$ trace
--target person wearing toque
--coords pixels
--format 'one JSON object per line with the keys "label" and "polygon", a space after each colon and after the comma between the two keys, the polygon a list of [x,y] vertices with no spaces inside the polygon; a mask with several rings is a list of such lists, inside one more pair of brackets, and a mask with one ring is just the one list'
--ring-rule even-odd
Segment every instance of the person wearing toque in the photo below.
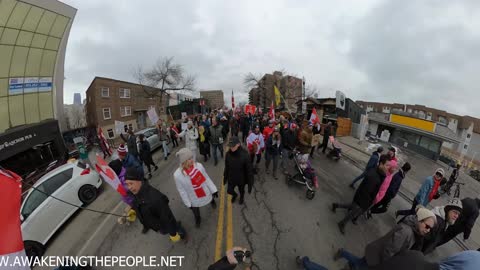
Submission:
{"label": "person wearing toque", "polygon": [[231,203],[235,202],[238,195],[235,191],[235,188],[237,188],[240,194],[240,199],[239,203],[244,204],[245,185],[248,185],[248,192],[251,193],[253,187],[254,175],[253,170],[252,163],[250,159],[249,154],[241,145],[239,138],[236,136],[232,136],[229,141],[228,145],[229,149],[226,154],[225,160],[224,177],[224,184],[228,183],[227,192],[228,194],[232,195]]}

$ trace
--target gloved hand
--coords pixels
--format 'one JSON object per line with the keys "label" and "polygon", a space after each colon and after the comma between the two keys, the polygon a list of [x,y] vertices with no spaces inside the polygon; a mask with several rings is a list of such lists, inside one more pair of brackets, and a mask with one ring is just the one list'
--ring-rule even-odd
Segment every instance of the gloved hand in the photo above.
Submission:
{"label": "gloved hand", "polygon": [[218,191],[214,193],[213,192],[212,197],[217,198],[218,198]]}

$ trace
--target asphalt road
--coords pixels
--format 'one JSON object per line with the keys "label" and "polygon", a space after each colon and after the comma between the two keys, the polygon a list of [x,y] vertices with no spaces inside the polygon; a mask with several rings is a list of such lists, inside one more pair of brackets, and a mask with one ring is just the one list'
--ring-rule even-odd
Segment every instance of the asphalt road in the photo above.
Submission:
{"label": "asphalt road", "polygon": [[[150,231],[146,234],[141,234],[142,225],[137,222],[130,225],[117,224],[116,217],[100,215],[82,210],[69,221],[50,243],[46,255],[90,255],[103,256],[107,255],[156,256],[179,255],[184,256],[183,266],[176,269],[205,269],[219,257],[223,255],[226,248],[233,246],[244,246],[253,252],[253,269],[297,269],[294,260],[296,255],[308,255],[311,259],[324,265],[330,269],[340,269],[346,262],[334,262],[332,258],[334,253],[338,248],[343,247],[357,255],[362,255],[366,244],[388,232],[395,223],[393,211],[410,207],[410,203],[398,196],[393,201],[388,212],[368,220],[359,219],[358,225],[347,224],[345,236],[338,231],[336,223],[343,218],[344,212],[338,209],[336,214],[331,212],[329,208],[332,202],[351,202],[354,192],[347,184],[362,171],[345,158],[336,163],[322,155],[316,154],[312,163],[318,174],[320,186],[313,201],[305,198],[305,188],[301,186],[287,186],[283,176],[276,180],[270,175],[265,174],[263,159],[260,165],[260,173],[256,176],[253,193],[246,195],[246,201],[244,205],[228,203],[230,197],[224,196],[225,204],[214,211],[209,205],[201,209],[202,219],[202,227],[196,230],[192,212],[183,205],[174,184],[173,173],[179,165],[173,154],[168,161],[163,161],[161,151],[156,151],[154,157],[160,168],[150,181],[156,187],[170,198],[170,205],[177,219],[181,221],[189,233],[189,242],[172,244],[166,236]],[[104,184],[102,193],[90,207],[95,209],[115,212],[121,214],[124,207],[116,193],[108,186]],[[215,168],[212,159],[204,164],[208,173],[220,190],[224,165],[222,160]],[[430,256],[431,260],[445,257],[461,250],[453,241],[441,247]],[[130,269],[145,269],[144,266]]]}

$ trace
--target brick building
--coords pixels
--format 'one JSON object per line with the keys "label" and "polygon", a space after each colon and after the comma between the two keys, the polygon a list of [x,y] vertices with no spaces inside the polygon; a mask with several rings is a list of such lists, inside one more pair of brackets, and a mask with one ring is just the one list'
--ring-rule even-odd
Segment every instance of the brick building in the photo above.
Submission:
{"label": "brick building", "polygon": [[155,108],[159,117],[166,118],[166,110],[169,100],[169,96],[166,92],[163,98],[157,97],[152,98],[148,96],[141,85],[129,82],[100,77],[95,77],[86,92],[86,111],[87,125],[91,127],[101,126],[106,138],[114,139],[120,135],[115,130],[115,120],[120,121],[125,123],[124,129],[131,128],[134,130],[140,130],[153,125],[148,118],[147,112],[151,107]]}
{"label": "brick building", "polygon": [[282,72],[276,71],[272,74],[266,74],[262,77],[257,86],[251,89],[249,93],[249,103],[262,108],[264,111],[271,106],[272,100],[274,103],[275,99],[274,87],[276,85],[283,97],[277,109],[288,109],[293,112],[297,111],[297,102],[302,99],[302,79],[289,75],[283,76]]}
{"label": "brick building", "polygon": [[219,109],[223,108],[224,104],[224,94],[222,90],[203,90],[205,91],[200,91],[200,98],[206,100],[206,105],[211,108],[215,109]]}

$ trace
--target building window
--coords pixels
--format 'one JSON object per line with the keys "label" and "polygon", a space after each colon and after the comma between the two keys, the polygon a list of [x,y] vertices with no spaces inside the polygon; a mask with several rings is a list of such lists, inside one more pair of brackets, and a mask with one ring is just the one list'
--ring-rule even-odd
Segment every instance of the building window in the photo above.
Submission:
{"label": "building window", "polygon": [[120,113],[121,117],[131,116],[131,106],[121,106],[120,109]]}
{"label": "building window", "polygon": [[101,97],[109,97],[109,88],[105,87],[102,87],[101,90]]}
{"label": "building window", "polygon": [[104,120],[112,119],[111,118],[111,112],[110,108],[103,108],[103,116]]}
{"label": "building window", "polygon": [[128,132],[128,125],[124,125],[124,131],[127,132]]}
{"label": "building window", "polygon": [[447,124],[447,119],[445,117],[441,116],[438,117],[438,122],[442,123],[443,124]]}
{"label": "building window", "polygon": [[427,112],[427,120],[432,120],[432,113],[431,112]]}
{"label": "building window", "polygon": [[114,133],[113,129],[109,129],[108,128],[107,133],[109,139],[113,139],[114,137]]}
{"label": "building window", "polygon": [[471,134],[467,134],[467,139],[471,137]]}
{"label": "building window", "polygon": [[130,89],[120,88],[119,90],[119,94],[120,98],[130,98]]}
{"label": "building window", "polygon": [[468,147],[468,145],[466,143],[464,146],[464,149],[467,149]]}

